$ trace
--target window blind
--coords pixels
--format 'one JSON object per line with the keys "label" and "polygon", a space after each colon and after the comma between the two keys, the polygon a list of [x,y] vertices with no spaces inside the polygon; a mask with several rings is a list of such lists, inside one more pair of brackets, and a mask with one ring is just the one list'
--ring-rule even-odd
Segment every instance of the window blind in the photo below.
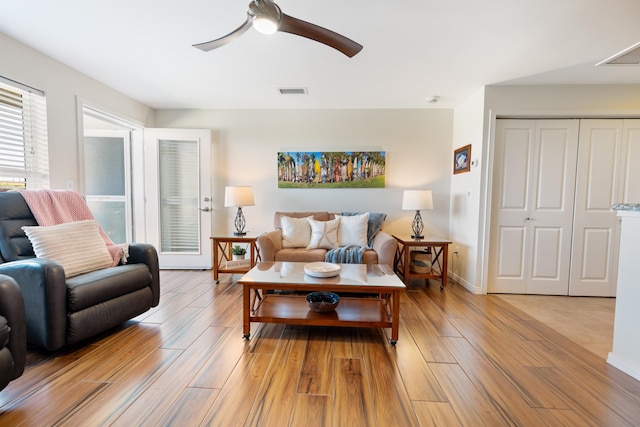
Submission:
{"label": "window blind", "polygon": [[5,79],[0,79],[0,188],[17,188],[40,189],[49,187],[49,169],[46,112],[46,98],[42,92],[17,84],[7,84]]}
{"label": "window blind", "polygon": [[199,177],[198,141],[181,141],[159,140],[159,178],[161,205],[160,209],[161,237],[160,247],[162,252],[187,253],[200,253],[200,213],[198,209],[199,191],[198,185]]}

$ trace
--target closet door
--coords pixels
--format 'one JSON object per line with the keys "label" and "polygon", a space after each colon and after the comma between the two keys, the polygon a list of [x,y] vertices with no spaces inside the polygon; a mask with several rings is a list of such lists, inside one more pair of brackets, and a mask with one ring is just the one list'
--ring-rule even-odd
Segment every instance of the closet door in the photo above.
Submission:
{"label": "closet door", "polygon": [[496,127],[489,276],[488,291],[500,293],[517,293],[566,295],[568,290],[570,263],[578,129],[578,120],[497,120]]}
{"label": "closet door", "polygon": [[640,119],[625,119],[623,122],[623,157],[624,171],[622,179],[622,199],[617,203],[640,204]]}
{"label": "closet door", "polygon": [[620,224],[615,212],[610,209],[614,203],[640,203],[640,174],[636,165],[640,158],[640,120],[618,120],[586,119],[581,121],[574,229],[574,239],[572,253],[572,268],[569,294],[579,296],[615,296],[616,290]]}

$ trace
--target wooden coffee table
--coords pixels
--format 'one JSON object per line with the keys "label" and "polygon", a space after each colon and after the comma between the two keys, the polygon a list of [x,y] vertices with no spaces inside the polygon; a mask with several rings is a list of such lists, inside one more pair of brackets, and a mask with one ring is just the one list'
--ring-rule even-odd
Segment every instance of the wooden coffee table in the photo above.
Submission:
{"label": "wooden coffee table", "polygon": [[[260,262],[237,281],[243,288],[243,338],[249,339],[251,322],[320,326],[347,326],[381,328],[391,328],[390,344],[395,345],[398,339],[400,290],[405,289],[405,284],[394,274],[392,266],[359,264],[340,264],[341,270],[339,275],[331,278],[315,278],[304,273],[305,263],[283,262]],[[320,313],[310,310],[306,300],[306,294],[316,291],[356,294],[371,294],[376,296],[342,296],[339,304],[335,311]],[[298,291],[297,294],[287,294],[269,293],[268,291]]]}

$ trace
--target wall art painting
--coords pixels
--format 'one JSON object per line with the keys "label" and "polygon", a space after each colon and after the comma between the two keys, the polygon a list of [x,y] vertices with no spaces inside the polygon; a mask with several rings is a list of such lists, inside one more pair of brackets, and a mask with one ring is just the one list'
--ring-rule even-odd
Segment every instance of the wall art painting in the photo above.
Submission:
{"label": "wall art painting", "polygon": [[385,188],[385,151],[355,151],[333,152],[307,151],[277,152],[277,163],[278,188]]}
{"label": "wall art painting", "polygon": [[471,161],[470,159],[471,155],[471,145],[467,145],[458,149],[454,150],[454,174],[462,173],[470,171]]}

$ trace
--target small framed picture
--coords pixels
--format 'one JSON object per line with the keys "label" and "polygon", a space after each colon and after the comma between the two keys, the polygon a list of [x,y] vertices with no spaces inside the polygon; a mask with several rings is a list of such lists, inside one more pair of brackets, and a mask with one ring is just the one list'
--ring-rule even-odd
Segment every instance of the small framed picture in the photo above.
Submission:
{"label": "small framed picture", "polygon": [[462,173],[470,171],[471,161],[471,146],[470,144],[454,150],[454,160],[453,173],[455,174]]}

